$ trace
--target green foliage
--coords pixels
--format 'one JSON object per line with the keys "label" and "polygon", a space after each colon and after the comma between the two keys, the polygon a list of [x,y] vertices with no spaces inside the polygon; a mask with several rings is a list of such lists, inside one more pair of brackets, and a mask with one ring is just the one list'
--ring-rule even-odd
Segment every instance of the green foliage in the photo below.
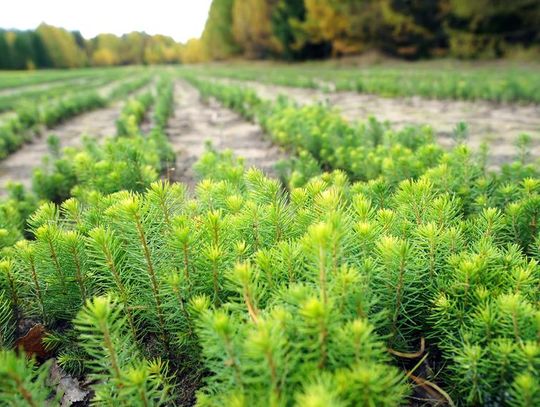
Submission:
{"label": "green foliage", "polygon": [[510,4],[491,0],[483,0],[472,3],[461,0],[452,0],[449,7],[450,13],[447,20],[450,49],[454,56],[467,58],[500,56],[505,54],[509,45],[521,44],[528,46],[535,43],[538,38],[537,24],[540,18],[540,7],[537,2],[529,0],[521,0],[515,1]]}
{"label": "green foliage", "polygon": [[[382,175],[388,180],[396,183],[404,179],[417,177],[436,164],[442,155],[442,149],[434,144],[433,136],[430,128],[408,128],[398,131],[390,131],[388,123],[381,123],[373,118],[361,125],[350,125],[339,113],[319,104],[298,107],[284,98],[273,104],[261,100],[252,90],[234,86],[202,81],[189,77],[190,81],[201,90],[204,97],[214,96],[226,106],[237,111],[246,118],[258,120],[274,142],[285,147],[298,157],[282,168],[288,172],[285,176],[293,186],[298,186],[309,177],[317,173],[312,163],[316,162],[321,170],[330,169],[341,169],[347,172],[353,180],[370,180]],[[308,177],[301,177],[300,172],[309,168]]]}
{"label": "green foliage", "polygon": [[51,63],[49,55],[43,43],[41,36],[35,31],[4,30],[0,28],[0,49],[2,52],[2,58],[0,62],[0,69],[18,70],[35,68],[36,66],[45,67],[51,67]]}
{"label": "green foliage", "polygon": [[173,84],[170,78],[162,77],[157,85],[157,92],[158,96],[156,100],[154,112],[154,124],[161,129],[163,129],[167,126],[167,122],[169,118],[173,112],[174,96],[174,91]]}
{"label": "green foliage", "polygon": [[48,83],[46,88],[30,86],[26,88],[21,89],[16,92],[11,92],[0,96],[0,112],[5,112],[17,109],[22,105],[27,104],[31,101],[38,101],[43,104],[48,99],[56,98],[59,96],[63,96],[74,91],[80,92],[85,91],[92,90],[103,85],[109,84],[116,77],[103,71],[102,75],[95,76],[91,75],[72,78],[68,76],[62,81]]}
{"label": "green foliage", "polygon": [[211,59],[218,60],[225,59],[237,54],[240,50],[234,39],[232,28],[232,13],[234,0],[213,0],[211,4],[208,16],[201,39],[205,49],[205,55]]}
{"label": "green foliage", "polygon": [[[134,131],[133,140],[109,139],[100,147],[95,141],[87,139],[83,150],[72,148],[62,152],[57,138],[51,137],[48,141],[51,156],[44,158],[42,167],[35,169],[33,178],[34,190],[38,196],[59,203],[68,198],[83,187],[88,187],[104,192],[113,192],[123,188],[142,190],[157,178],[157,172],[173,159],[171,150],[162,127],[171,111],[170,82],[164,82],[157,93],[161,106],[159,115],[161,125],[155,127],[146,138],[140,137],[138,129]],[[10,246],[25,235],[26,220],[37,207],[36,197],[26,192],[20,185],[8,186],[9,198],[0,205],[0,247]],[[151,77],[144,77],[123,83],[113,88],[108,100],[123,96],[147,84]],[[67,115],[49,106],[46,110],[56,115]],[[151,99],[146,95],[140,97],[147,109]],[[80,111],[72,105],[68,114],[76,114]],[[27,120],[26,126],[36,124],[31,120]],[[84,109],[89,107],[85,105],[79,107]],[[18,131],[23,131],[20,124]]]}
{"label": "green foliage", "polygon": [[388,54],[408,59],[413,59],[451,55],[460,58],[493,58],[512,54],[514,50],[539,50],[538,24],[540,17],[540,9],[536,0],[521,0],[508,3],[492,0],[470,2],[466,0],[439,0],[414,2],[401,0],[315,0],[273,1],[249,0],[242,1],[214,0],[211,7],[202,41],[207,51],[206,58],[220,60],[234,55],[239,48],[249,58],[265,58],[276,56],[286,59],[314,59],[354,54],[370,49],[376,49]]}
{"label": "green foliage", "polygon": [[42,23],[36,30],[0,30],[0,69],[71,68],[87,66],[99,66],[186,63],[229,59],[241,54],[249,58],[316,59],[355,54],[372,49],[394,56],[407,59],[451,56],[459,58],[493,58],[523,54],[537,57],[540,47],[539,31],[540,7],[536,0],[515,0],[510,4],[496,0],[442,0],[420,1],[394,0],[212,0],[201,39],[192,39],[181,45],[165,35],[149,35],[143,32],[133,32],[120,36],[112,34],[100,34],[88,41],[78,33]]}
{"label": "green foliage", "polygon": [[131,406],[166,405],[170,398],[167,374],[167,365],[158,359],[150,361],[141,358],[134,341],[124,330],[126,321],[122,315],[123,307],[109,297],[95,297],[81,310],[74,321],[75,327],[79,331],[82,346],[91,358],[91,362],[87,364],[92,372],[91,378],[99,384],[93,386],[95,393],[93,401],[99,404],[107,404],[118,403]]}
{"label": "green foliage", "polygon": [[193,85],[197,87],[201,94],[203,100],[207,100],[211,97],[215,97],[225,106],[236,111],[246,118],[251,120],[255,118],[260,111],[264,111],[269,107],[268,103],[264,102],[253,90],[239,87],[222,85],[202,80],[194,76],[189,75],[185,78],[190,81]]}
{"label": "green foliage", "polygon": [[280,0],[273,10],[271,19],[272,23],[272,30],[274,35],[281,45],[283,57],[286,59],[295,59],[303,56],[302,51],[297,49],[296,40],[297,34],[292,22],[295,21],[302,21],[305,19],[306,11],[304,3],[304,0],[296,0],[290,1]]}
{"label": "green foliage", "polygon": [[85,112],[103,107],[108,103],[118,98],[123,97],[148,83],[150,77],[143,77],[135,80],[126,82],[114,87],[107,98],[102,97],[93,89],[83,88],[66,93],[57,94],[57,90],[47,90],[44,94],[40,93],[45,102],[40,99],[34,100],[31,94],[25,97],[11,108],[15,107],[15,115],[2,122],[0,126],[0,158],[3,158],[22,147],[27,142],[31,140],[39,126],[51,127],[58,124],[68,118]]}
{"label": "green foliage", "polygon": [[264,0],[245,0],[231,2],[232,8],[232,31],[235,41],[247,57],[252,58],[265,58],[279,53],[279,44],[273,33],[271,20],[273,11],[277,2],[274,0],[270,1]]}
{"label": "green foliage", "polygon": [[65,118],[79,114],[84,111],[94,109],[99,107],[103,107],[106,103],[104,99],[97,93],[92,91],[85,94],[74,95],[69,98],[59,100],[55,103],[47,104],[41,113],[41,120],[48,128],[60,122]]}
{"label": "green foliage", "polygon": [[86,66],[86,54],[84,49],[79,46],[74,35],[67,30],[42,23],[36,30],[36,34],[40,37],[48,56],[48,58],[51,63],[51,67],[56,68],[72,68]]}
{"label": "green foliage", "polygon": [[149,92],[127,101],[117,122],[117,137],[106,139],[101,145],[91,139],[85,139],[84,149],[67,148],[59,156],[55,154],[44,161],[44,165],[33,172],[33,188],[38,196],[59,203],[67,199],[73,194],[87,193],[91,190],[103,193],[112,193],[123,189],[142,191],[157,179],[158,173],[166,163],[172,161],[172,153],[164,135],[163,124],[171,113],[171,102],[170,84],[158,87],[160,108],[156,110],[159,122],[147,137],[143,137],[139,127],[154,100]]}
{"label": "green foliage", "polygon": [[0,205],[0,249],[11,246],[24,236],[26,221],[37,208],[37,200],[33,195],[26,192],[21,184],[9,184],[5,187],[8,191],[8,196]]}
{"label": "green foliage", "polygon": [[329,86],[338,91],[353,91],[377,94],[385,97],[406,96],[421,96],[426,98],[468,100],[487,100],[501,102],[540,102],[540,77],[536,73],[536,67],[505,65],[474,67],[464,63],[438,61],[434,62],[400,63],[395,62],[350,68],[336,67],[322,63],[311,63],[307,65],[273,65],[271,71],[264,66],[237,64],[233,67],[221,66],[206,66],[202,68],[182,68],[193,75],[231,78],[241,80],[256,81],[285,86],[308,88],[318,88],[327,92]]}
{"label": "green foliage", "polygon": [[[397,370],[383,363],[386,359],[384,348],[366,321],[359,319],[348,322],[339,309],[332,312],[333,303],[325,305],[316,297],[309,294],[298,303],[293,292],[285,293],[284,303],[290,305],[271,307],[262,316],[250,303],[250,291],[245,287],[241,291],[249,311],[252,321],[242,321],[223,311],[197,310],[202,313],[198,332],[208,368],[214,373],[209,379],[209,383],[198,399],[200,405],[216,405],[231,404],[241,400],[240,405],[288,405],[296,399],[307,399],[311,391],[310,382],[329,381],[335,385],[335,399],[346,405],[395,405],[400,403],[407,392],[407,388]],[[237,279],[250,278],[249,266],[237,265],[235,273]]]}
{"label": "green foliage", "polygon": [[56,364],[67,373],[77,377],[81,377],[87,373],[85,364],[88,359],[88,355],[80,345],[77,332],[71,328],[70,329],[54,332],[49,332],[43,339],[43,343],[47,351],[56,355]]}
{"label": "green foliage", "polygon": [[5,349],[9,349],[12,344],[14,338],[15,328],[15,320],[13,312],[13,307],[11,302],[2,292],[0,295],[0,351],[3,351]]}
{"label": "green foliage", "polygon": [[175,162],[175,154],[168,140],[168,137],[165,131],[170,117],[174,114],[173,110],[174,104],[174,86],[170,77],[162,77],[157,85],[157,95],[154,107],[153,122],[154,126],[148,137],[153,140],[156,146],[161,164],[161,170],[166,170],[171,164]]}
{"label": "green foliage", "polygon": [[40,197],[49,199],[55,202],[61,202],[74,194],[85,193],[91,190],[108,193],[126,189],[141,191],[157,178],[160,163],[156,146],[152,139],[136,137],[135,139],[127,138],[121,138],[107,139],[101,146],[92,140],[87,140],[84,150],[80,152],[74,149],[65,149],[62,157],[54,162],[54,167],[49,169],[46,167],[35,169],[33,179],[34,190]]}
{"label": "green foliage", "polygon": [[123,98],[127,96],[131,93],[137,90],[142,88],[150,82],[151,78],[150,76],[143,76],[143,77],[132,80],[131,81],[123,82],[113,88],[110,93],[108,97],[110,100],[114,100]]}
{"label": "green foliage", "polygon": [[0,29],[0,49],[2,56],[0,63],[0,69],[18,70],[42,68],[76,68],[88,66],[132,65],[174,63],[180,62],[180,44],[169,37],[161,35],[149,35],[143,32],[132,32],[126,35],[118,36],[111,34],[99,34],[94,38],[87,40],[77,31],[70,32],[65,29],[42,23],[34,30],[21,31]]}
{"label": "green foliage", "polygon": [[194,169],[200,180],[227,181],[237,182],[240,181],[245,170],[243,159],[234,156],[233,152],[229,150],[222,152],[217,151],[210,145],[206,145],[207,150],[195,164]]}
{"label": "green foliage", "polygon": [[134,99],[129,99],[125,104],[116,123],[117,127],[117,136],[136,136],[138,132],[138,127],[144,119],[146,111],[153,102],[153,96],[149,93],[145,93]]}
{"label": "green foliage", "polygon": [[[194,401],[199,405],[343,405],[406,405],[414,374],[445,390],[458,405],[534,405],[538,398],[540,312],[538,308],[540,187],[538,167],[526,159],[527,138],[521,138],[522,151],[516,162],[492,173],[486,169],[485,155],[475,156],[464,144],[446,152],[433,144],[431,130],[422,128],[397,131],[373,119],[361,124],[350,124],[324,105],[298,107],[283,98],[270,104],[251,91],[192,78],[206,98],[214,97],[265,127],[269,136],[297,157],[284,176],[288,188],[255,169],[245,170],[243,159],[209,148],[194,168],[202,180],[192,191],[182,185],[156,181],[170,152],[164,129],[172,110],[172,82],[162,78],[155,99],[144,94],[125,105],[116,137],[100,142],[87,140],[82,148],[61,151],[53,138],[53,158],[36,178],[43,197],[56,199],[32,211],[35,202],[16,187],[2,217],[4,257],[0,262],[0,328],[2,346],[11,346],[15,324],[26,318],[46,325],[48,335],[44,342],[68,371],[90,377],[95,404],[160,405]],[[40,406],[50,393],[43,383],[48,365],[35,369],[33,363],[4,351],[0,397],[15,405],[32,396]],[[139,125],[154,102],[155,127],[144,135]],[[29,213],[27,241],[21,238]],[[411,357],[426,340],[427,347]],[[404,363],[403,354],[416,360]]]}
{"label": "green foliage", "polygon": [[46,363],[38,367],[34,361],[28,359],[24,356],[18,356],[14,351],[0,350],[0,403],[7,405],[21,405],[36,407],[45,405],[50,401],[56,400],[50,397],[51,391],[47,386],[47,380],[50,363]]}
{"label": "green foliage", "polygon": [[[80,252],[88,271],[84,284],[88,294],[107,291],[119,298],[111,308],[111,331],[121,332],[122,350],[134,349],[145,355],[182,355],[183,364],[178,368],[198,377],[201,365],[210,373],[198,395],[200,405],[271,403],[284,404],[310,400],[317,395],[344,405],[397,405],[408,392],[403,377],[392,365],[387,346],[402,352],[416,350],[421,335],[441,350],[446,366],[440,379],[455,400],[467,403],[519,403],[522,397],[535,398],[534,376],[538,371],[536,343],[538,312],[535,302],[539,267],[514,243],[509,214],[504,210],[523,199],[536,199],[538,190],[532,180],[525,181],[509,202],[501,199],[507,180],[493,178],[494,185],[486,199],[502,209],[465,205],[441,178],[431,179],[439,168],[435,167],[414,181],[404,180],[396,185],[385,177],[351,185],[340,171],[310,180],[303,188],[292,188],[286,199],[276,182],[253,170],[242,172],[242,163],[231,156],[209,150],[197,166],[201,176],[207,178],[197,186],[195,200],[187,197],[183,187],[156,183],[144,194],[87,195],[82,202],[71,199],[62,206],[60,219],[49,205],[32,217],[35,227],[82,234]],[[38,292],[20,270],[11,276],[23,309],[30,313]],[[48,278],[47,292],[67,311],[69,302],[56,291],[63,285],[49,264],[40,266]],[[107,363],[92,348],[85,368],[115,377]],[[460,180],[457,189],[469,186],[472,197],[482,194],[482,182]],[[49,236],[40,230],[33,246],[46,248]],[[83,292],[74,285],[70,291],[78,298],[73,307],[80,307]],[[473,173],[474,163],[460,162],[463,171]],[[459,177],[459,172],[445,171],[451,177]],[[60,254],[61,262],[68,262],[68,255]],[[65,265],[63,269],[76,271],[78,267]],[[523,387],[523,397],[516,394]]]}

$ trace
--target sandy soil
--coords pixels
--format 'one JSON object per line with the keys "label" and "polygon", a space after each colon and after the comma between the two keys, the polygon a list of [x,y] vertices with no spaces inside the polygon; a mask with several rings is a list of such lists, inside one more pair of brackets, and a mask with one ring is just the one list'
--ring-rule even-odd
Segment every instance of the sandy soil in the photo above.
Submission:
{"label": "sandy soil", "polygon": [[529,106],[483,102],[428,100],[417,97],[411,98],[385,98],[375,95],[360,94],[355,92],[343,92],[325,93],[319,90],[287,87],[271,85],[250,81],[218,80],[222,82],[240,83],[252,88],[263,98],[275,99],[280,94],[286,95],[301,104],[317,102],[325,102],[338,108],[346,118],[352,121],[363,120],[370,116],[392,123],[397,129],[409,125],[431,125],[440,143],[447,147],[454,145],[453,130],[458,122],[463,121],[469,125],[469,133],[468,144],[476,148],[484,141],[489,143],[491,164],[496,165],[510,161],[515,157],[516,149],[513,144],[521,133],[527,133],[533,138],[531,155],[536,158],[540,158],[540,105],[529,105]]}
{"label": "sandy soil", "polygon": [[275,175],[274,164],[285,156],[280,149],[264,138],[263,132],[259,126],[248,122],[232,111],[223,107],[213,100],[208,105],[201,101],[198,91],[185,81],[178,81],[175,86],[175,97],[176,101],[174,115],[169,122],[167,133],[177,156],[177,163],[170,176],[172,180],[184,182],[192,187],[196,182],[196,176],[191,167],[205,151],[205,142],[210,141],[218,150],[231,149],[236,154],[245,158],[246,167],[256,166],[269,175]]}
{"label": "sandy soil", "polygon": [[20,182],[26,187],[31,188],[31,179],[34,168],[40,165],[43,157],[48,154],[48,150],[46,141],[48,136],[53,134],[60,138],[61,146],[64,147],[81,145],[82,139],[81,135],[87,134],[93,137],[102,138],[110,135],[114,135],[116,130],[115,123],[123,104],[117,103],[109,107],[85,113],[71,119],[51,129],[46,130],[40,137],[36,137],[32,143],[26,145],[0,162],[0,196],[5,196],[6,192],[5,186],[6,182],[11,181]]}

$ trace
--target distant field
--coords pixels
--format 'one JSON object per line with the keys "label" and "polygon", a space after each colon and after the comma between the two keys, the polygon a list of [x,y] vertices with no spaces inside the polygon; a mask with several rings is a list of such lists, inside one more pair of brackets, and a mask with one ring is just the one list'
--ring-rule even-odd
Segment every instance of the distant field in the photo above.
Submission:
{"label": "distant field", "polygon": [[65,69],[44,70],[26,71],[0,71],[0,89],[15,88],[45,83],[49,83],[68,80],[78,78],[83,78],[100,77],[116,72],[128,72],[138,69],[135,67],[122,68],[116,67],[110,68]]}
{"label": "distant field", "polygon": [[288,65],[273,63],[237,63],[231,66],[217,64],[197,67],[198,72],[209,75],[246,80],[255,80],[279,85],[326,89],[349,90],[377,94],[388,97],[403,96],[419,96],[430,98],[468,100],[484,100],[502,102],[540,103],[540,64],[523,65],[507,63],[486,63],[477,65],[447,61],[413,63],[389,62],[368,66],[351,67],[338,65],[334,62],[296,64]]}

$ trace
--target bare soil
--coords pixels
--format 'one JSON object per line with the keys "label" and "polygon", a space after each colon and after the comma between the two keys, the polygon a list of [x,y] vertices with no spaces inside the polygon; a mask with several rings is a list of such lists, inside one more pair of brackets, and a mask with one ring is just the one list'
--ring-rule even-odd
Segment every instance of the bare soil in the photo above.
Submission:
{"label": "bare soil", "polygon": [[219,150],[230,149],[237,155],[245,158],[246,168],[256,166],[270,176],[275,175],[274,164],[286,156],[280,149],[264,138],[264,133],[258,125],[248,122],[233,111],[225,108],[215,101],[203,103],[197,90],[185,81],[181,80],[175,84],[175,110],[173,118],[169,122],[167,133],[177,157],[176,166],[170,175],[171,180],[183,182],[192,188],[196,182],[196,176],[191,166],[204,154],[206,141],[210,141],[215,148]]}
{"label": "bare soil", "polygon": [[115,123],[119,115],[122,104],[117,103],[109,107],[85,113],[71,119],[51,129],[46,130],[39,136],[33,139],[31,143],[25,145],[19,150],[10,155],[0,162],[0,196],[6,196],[5,184],[9,181],[22,183],[27,188],[31,188],[31,179],[34,168],[40,165],[43,157],[48,154],[47,139],[49,135],[56,135],[60,140],[61,147],[76,146],[80,146],[82,142],[82,135],[87,135],[98,138],[102,138],[106,136],[114,135],[116,130]]}
{"label": "bare soil", "polygon": [[388,121],[397,129],[412,125],[431,125],[440,144],[446,147],[454,146],[453,134],[457,123],[464,122],[469,125],[469,136],[467,142],[471,147],[476,148],[484,141],[488,143],[490,150],[490,163],[495,166],[514,160],[517,151],[514,143],[520,134],[525,133],[531,136],[532,142],[530,152],[532,157],[540,158],[540,105],[523,105],[460,101],[431,100],[418,97],[408,98],[386,98],[375,95],[352,92],[334,92],[326,93],[320,90],[288,87],[264,84],[252,81],[217,80],[219,81],[241,84],[254,89],[263,98],[274,99],[281,95],[285,95],[301,104],[324,102],[339,109],[345,118],[351,121],[364,120],[371,116],[383,121]]}

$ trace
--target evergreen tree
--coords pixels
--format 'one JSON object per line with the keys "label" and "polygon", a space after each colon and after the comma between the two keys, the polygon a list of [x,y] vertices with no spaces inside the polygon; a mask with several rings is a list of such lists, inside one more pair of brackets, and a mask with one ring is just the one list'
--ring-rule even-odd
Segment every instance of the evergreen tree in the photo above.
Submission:
{"label": "evergreen tree", "polygon": [[392,0],[385,0],[381,2],[382,16],[381,26],[379,31],[383,38],[380,46],[387,52],[409,58],[423,57],[430,56],[432,52],[440,52],[447,47],[446,36],[444,25],[447,10],[444,6],[444,0],[424,1]]}
{"label": "evergreen tree", "polygon": [[36,67],[33,37],[33,33],[30,31],[17,31],[15,34],[15,41],[13,45],[13,64],[15,69],[23,69],[34,68]]}
{"label": "evergreen tree", "polygon": [[519,0],[508,2],[497,0],[483,0],[471,2],[463,0],[447,0],[450,13],[446,22],[451,51],[458,57],[497,56],[503,55],[508,45],[520,44],[525,47],[535,44],[540,45],[540,3],[535,0]]}
{"label": "evergreen tree", "polygon": [[33,44],[35,59],[36,66],[40,68],[49,68],[53,66],[49,54],[41,37],[38,33],[34,31],[33,34]]}
{"label": "evergreen tree", "polygon": [[232,30],[233,23],[232,16],[234,0],[213,0],[209,12],[204,31],[201,38],[205,48],[207,56],[212,59],[218,60],[227,58],[238,53],[240,49],[235,41]]}
{"label": "evergreen tree", "polygon": [[12,69],[11,56],[11,50],[7,40],[7,31],[0,29],[0,69]]}
{"label": "evergreen tree", "polygon": [[272,13],[277,3],[277,0],[235,0],[233,6],[233,31],[234,37],[239,46],[244,50],[246,56],[253,58],[262,58],[277,54],[281,51],[278,40],[273,36],[271,19]]}
{"label": "evergreen tree", "polygon": [[281,45],[283,57],[287,59],[292,59],[304,56],[302,49],[298,50],[296,34],[292,21],[296,21],[301,22],[305,20],[306,11],[304,3],[304,0],[294,0],[290,1],[280,0],[276,7],[274,9],[272,15],[272,30],[274,35]]}

